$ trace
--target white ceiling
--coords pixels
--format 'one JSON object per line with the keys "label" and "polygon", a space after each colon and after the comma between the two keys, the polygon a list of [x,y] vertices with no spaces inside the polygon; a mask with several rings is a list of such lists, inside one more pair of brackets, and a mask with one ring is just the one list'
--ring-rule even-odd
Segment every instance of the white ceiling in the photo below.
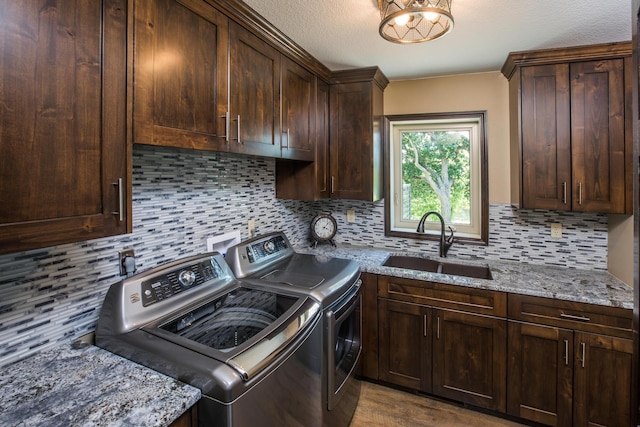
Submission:
{"label": "white ceiling", "polygon": [[451,33],[434,41],[409,45],[402,45],[385,41],[378,33],[380,18],[376,0],[243,0],[252,8],[332,70],[365,67],[377,65],[390,80],[395,80],[476,72],[499,71],[509,52],[631,40],[631,0],[453,0],[452,8],[455,24]]}

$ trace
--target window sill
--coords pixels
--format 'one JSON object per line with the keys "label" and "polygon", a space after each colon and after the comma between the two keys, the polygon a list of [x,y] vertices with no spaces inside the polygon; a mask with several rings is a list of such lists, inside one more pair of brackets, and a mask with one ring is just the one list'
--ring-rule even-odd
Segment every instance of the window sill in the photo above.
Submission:
{"label": "window sill", "polygon": [[[437,241],[440,237],[440,233],[423,233],[399,231],[389,230],[385,230],[385,236],[390,237],[404,238]],[[480,238],[454,235],[454,242],[469,245],[488,246],[488,235],[486,239]],[[445,235],[448,236],[449,232]]]}

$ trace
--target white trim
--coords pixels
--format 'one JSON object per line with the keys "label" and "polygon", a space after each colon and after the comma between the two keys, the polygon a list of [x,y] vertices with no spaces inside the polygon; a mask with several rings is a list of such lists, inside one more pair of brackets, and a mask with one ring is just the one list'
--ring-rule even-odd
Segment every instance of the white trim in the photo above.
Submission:
{"label": "white trim", "polygon": [[[454,119],[414,120],[390,122],[390,161],[389,168],[391,205],[389,210],[390,214],[390,229],[393,231],[413,233],[417,229],[418,220],[405,220],[400,218],[402,211],[402,174],[400,152],[401,132],[408,131],[419,131],[454,130],[467,131],[469,134],[470,148],[469,152],[470,160],[471,191],[470,198],[470,224],[456,223],[446,224],[453,226],[457,236],[472,238],[481,238],[482,227],[481,194],[482,183],[481,158],[481,128],[482,124],[480,118],[456,118]],[[425,225],[426,232],[440,233],[440,224],[430,219]]]}

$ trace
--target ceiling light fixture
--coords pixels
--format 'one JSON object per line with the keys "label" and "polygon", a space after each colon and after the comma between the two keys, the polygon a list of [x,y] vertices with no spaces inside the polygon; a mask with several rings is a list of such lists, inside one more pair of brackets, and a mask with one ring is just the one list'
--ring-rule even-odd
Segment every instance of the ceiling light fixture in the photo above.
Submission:
{"label": "ceiling light fixture", "polygon": [[453,0],[378,0],[381,17],[379,32],[384,39],[398,43],[417,43],[436,39],[448,33],[453,29],[454,21],[451,12],[451,5]]}

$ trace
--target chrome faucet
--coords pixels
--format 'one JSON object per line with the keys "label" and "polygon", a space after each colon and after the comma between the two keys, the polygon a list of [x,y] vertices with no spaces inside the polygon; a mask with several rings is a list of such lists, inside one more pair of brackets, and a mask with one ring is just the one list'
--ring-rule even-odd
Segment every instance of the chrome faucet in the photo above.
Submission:
{"label": "chrome faucet", "polygon": [[427,217],[433,214],[439,218],[441,225],[441,233],[439,241],[439,257],[446,257],[448,251],[453,244],[454,234],[453,230],[451,226],[448,227],[451,233],[449,237],[445,239],[445,225],[444,220],[441,214],[435,211],[429,211],[424,214],[420,220],[416,231],[420,233],[424,233],[424,225]]}

